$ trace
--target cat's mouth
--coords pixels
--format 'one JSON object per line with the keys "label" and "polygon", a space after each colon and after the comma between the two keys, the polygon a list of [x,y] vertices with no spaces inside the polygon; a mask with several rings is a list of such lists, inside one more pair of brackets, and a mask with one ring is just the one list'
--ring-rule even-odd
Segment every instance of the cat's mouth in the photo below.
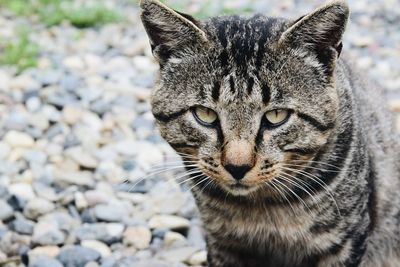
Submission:
{"label": "cat's mouth", "polygon": [[256,186],[252,185],[252,186],[244,184],[243,182],[238,181],[232,184],[222,186],[225,187],[225,190],[234,195],[242,195],[242,196],[250,194],[250,193],[255,191],[260,187]]}

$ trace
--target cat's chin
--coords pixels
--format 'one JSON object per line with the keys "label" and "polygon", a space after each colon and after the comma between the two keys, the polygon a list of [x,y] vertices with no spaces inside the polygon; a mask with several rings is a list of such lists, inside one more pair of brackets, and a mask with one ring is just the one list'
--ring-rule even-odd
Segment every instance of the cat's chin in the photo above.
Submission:
{"label": "cat's chin", "polygon": [[233,184],[231,185],[225,185],[223,186],[224,190],[235,196],[246,196],[258,190],[260,188],[257,186],[249,186],[241,184]]}

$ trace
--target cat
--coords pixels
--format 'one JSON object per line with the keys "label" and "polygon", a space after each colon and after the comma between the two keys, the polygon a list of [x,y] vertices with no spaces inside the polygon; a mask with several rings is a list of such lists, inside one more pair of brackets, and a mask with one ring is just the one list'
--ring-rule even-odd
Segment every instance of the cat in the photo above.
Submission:
{"label": "cat", "polygon": [[155,0],[142,0],[140,5],[142,9],[141,18],[150,41],[152,52],[160,67],[158,82],[152,94],[152,112],[162,136],[182,157],[192,178],[188,179],[201,216],[206,234],[209,267],[228,267],[375,266],[400,266],[400,153],[399,138],[389,113],[385,107],[384,91],[361,75],[347,62],[342,52],[342,39],[349,16],[349,5],[343,0],[332,1],[310,13],[295,20],[255,15],[251,17],[233,16],[214,17],[201,21],[172,9]]}

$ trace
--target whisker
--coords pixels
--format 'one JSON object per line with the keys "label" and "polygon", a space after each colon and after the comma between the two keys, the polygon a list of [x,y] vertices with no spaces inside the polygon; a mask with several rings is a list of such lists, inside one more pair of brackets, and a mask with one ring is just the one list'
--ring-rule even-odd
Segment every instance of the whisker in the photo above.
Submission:
{"label": "whisker", "polygon": [[334,165],[326,163],[326,162],[319,161],[309,160],[290,160],[293,162],[310,162],[318,164],[320,164],[333,167],[339,170],[340,170],[342,169]]}
{"label": "whisker", "polygon": [[151,168],[146,171],[147,173],[150,172],[150,173],[155,171],[159,171],[164,169],[167,170],[183,168],[188,167],[195,167],[199,166],[197,164],[185,165],[179,165],[175,164],[177,165],[163,166],[161,166],[153,168]]}
{"label": "whisker", "polygon": [[308,206],[302,198],[297,195],[299,194],[297,194],[291,189],[286,185],[280,181],[279,182],[280,177],[281,179],[285,177],[279,176],[274,180],[289,190],[289,192],[291,192],[305,207],[310,211],[311,211]]}
{"label": "whisker", "polygon": [[306,172],[301,170],[297,170],[289,168],[281,167],[282,169],[286,169],[288,170],[299,174],[310,179],[318,184],[326,191],[333,201],[337,209],[339,216],[341,216],[340,210],[338,206],[337,202],[332,192],[328,187],[328,186],[325,182],[315,175]]}
{"label": "whisker", "polygon": [[[316,204],[319,208],[320,207],[319,203],[315,197],[314,195],[313,195],[307,190],[302,186],[304,186],[312,192],[315,193],[306,183],[297,177],[291,175],[282,171],[281,175],[285,175],[281,177],[283,177],[288,176],[285,178],[289,179],[287,181],[293,184],[308,194]],[[300,183],[302,184],[300,185],[296,182],[291,180],[290,178],[294,179]]]}
{"label": "whisker", "polygon": [[[183,167],[181,166],[175,166],[173,167],[167,168],[160,170],[158,170],[142,177],[136,182],[134,183],[128,191],[129,192],[134,188],[141,182],[147,178],[151,177],[158,174],[169,171],[177,169],[181,169]],[[197,166],[196,164],[195,168]],[[126,181],[129,182],[129,180]]]}
{"label": "whisker", "polygon": [[176,152],[176,154],[178,154],[180,156],[188,158],[193,158],[197,159],[199,158],[193,155],[180,152]]}
{"label": "whisker", "polygon": [[301,165],[291,164],[282,163],[280,164],[286,166],[301,167],[308,168],[322,171],[329,172],[336,172],[338,173],[343,171],[341,170],[334,170],[319,168],[305,165]]}
{"label": "whisker", "polygon": [[206,176],[204,176],[206,177],[199,182],[192,186],[189,190],[190,191],[194,188],[202,183],[208,179],[210,178]]}
{"label": "whisker", "polygon": [[[179,182],[178,185],[180,185],[186,182],[197,178],[203,176],[201,175],[205,175],[200,171],[199,171],[200,172],[199,174],[192,177],[190,177]],[[197,173],[191,173],[193,174],[188,174],[190,175],[195,174]],[[183,177],[179,177],[179,179],[183,178],[184,176]]]}
{"label": "whisker", "polygon": [[209,180],[203,187],[200,192],[200,194],[203,192],[208,185],[213,183],[213,181],[214,180],[210,179]]}
{"label": "whisker", "polygon": [[280,195],[286,200],[290,207],[293,212],[293,213],[296,217],[296,213],[295,210],[293,206],[289,200],[286,196],[284,192],[283,192],[280,190],[286,191],[279,186],[279,185],[274,183],[274,180],[272,180],[268,182],[272,185],[270,186],[272,186],[277,190],[279,195]]}

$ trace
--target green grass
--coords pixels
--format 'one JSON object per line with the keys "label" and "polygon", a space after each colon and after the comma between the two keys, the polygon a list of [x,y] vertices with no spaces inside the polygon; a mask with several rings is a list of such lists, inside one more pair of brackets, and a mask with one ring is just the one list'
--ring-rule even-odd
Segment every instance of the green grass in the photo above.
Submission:
{"label": "green grass", "polygon": [[28,30],[21,30],[15,40],[6,42],[0,43],[0,65],[11,65],[16,67],[18,73],[19,73],[28,68],[37,66],[37,57],[39,53],[39,47],[31,42],[29,39]]}
{"label": "green grass", "polygon": [[253,9],[251,3],[254,1],[250,0],[248,1],[248,5],[238,8],[232,8],[224,6],[224,2],[228,2],[229,1],[206,0],[200,1],[193,13],[187,10],[189,4],[185,4],[180,0],[159,0],[162,2],[172,8],[178,11],[186,13],[190,13],[195,17],[200,19],[204,19],[213,16],[222,15],[241,14],[243,15],[252,13],[256,10]]}
{"label": "green grass", "polygon": [[48,26],[58,25],[64,21],[68,21],[76,27],[81,28],[91,27],[100,25],[121,20],[122,17],[120,13],[113,9],[107,7],[102,4],[98,3],[91,5],[86,5],[80,6],[74,5],[74,0],[0,0],[0,5],[8,9],[17,15],[22,16],[35,17]]}

